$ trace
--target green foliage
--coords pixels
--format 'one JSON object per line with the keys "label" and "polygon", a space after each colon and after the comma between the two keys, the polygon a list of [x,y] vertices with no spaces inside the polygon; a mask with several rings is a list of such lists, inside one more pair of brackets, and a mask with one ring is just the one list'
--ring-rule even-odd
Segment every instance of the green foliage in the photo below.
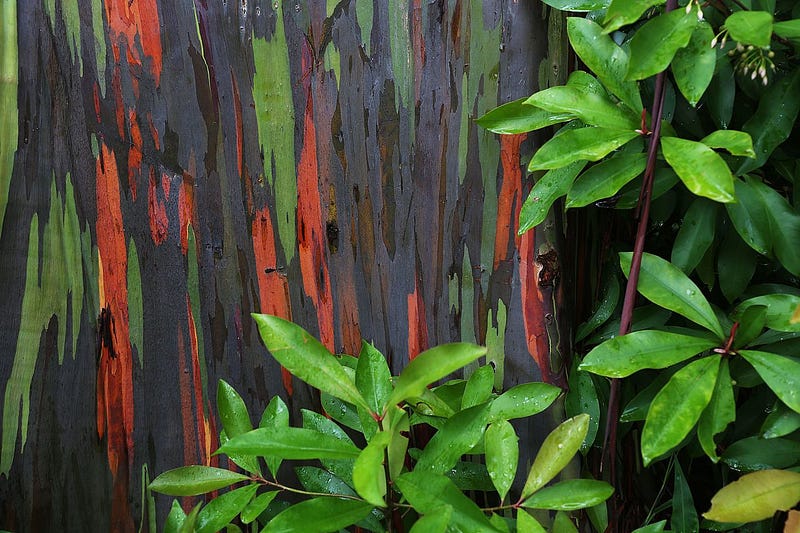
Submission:
{"label": "green foliage", "polygon": [[[177,496],[197,495],[228,487],[187,515],[175,504],[164,528],[169,531],[195,531],[240,530],[239,525],[266,532],[325,532],[355,526],[375,533],[393,529],[388,524],[402,522],[412,531],[507,531],[508,523],[517,524],[518,531],[545,531],[524,508],[563,511],[579,510],[604,503],[615,490],[606,482],[592,479],[571,479],[546,487],[570,462],[584,443],[590,424],[589,415],[581,414],[564,422],[546,438],[528,474],[523,491],[513,498],[508,497],[520,467],[518,437],[509,420],[528,417],[543,411],[559,397],[561,389],[542,383],[523,383],[499,395],[493,391],[494,373],[492,366],[478,366],[468,380],[452,380],[440,386],[430,386],[485,354],[485,348],[467,344],[442,345],[422,353],[395,378],[391,377],[385,358],[374,346],[364,343],[359,358],[336,357],[298,326],[273,316],[254,315],[265,343],[273,355],[311,385],[319,384],[325,394],[338,401],[337,407],[352,412],[354,418],[329,412],[330,418],[311,411],[302,411],[302,427],[292,426],[285,404],[275,397],[264,410],[259,427],[254,429],[245,403],[232,387],[220,379],[216,396],[224,433],[216,456],[226,455],[232,470],[206,466],[186,466],[162,473],[149,486],[154,491]],[[418,424],[438,428],[425,446],[409,450],[409,436]],[[278,481],[281,461],[299,461],[294,469],[300,488]],[[551,531],[569,531],[570,519],[564,514],[556,514]],[[480,507],[465,491],[483,492],[479,501],[492,501],[496,504]],[[272,479],[261,475],[262,459],[268,466]],[[234,471],[236,464],[248,470],[247,476]]]}
{"label": "green foliage", "polygon": [[[603,222],[585,234],[602,236],[585,262],[602,270],[588,273],[596,303],[572,339],[584,355],[568,372],[570,390],[566,400],[567,414],[592,413],[592,425],[606,412],[611,434],[621,433],[638,440],[638,450],[628,446],[604,454],[603,458],[622,456],[621,467],[633,463],[632,451],[640,455],[648,474],[624,483],[646,488],[651,477],[659,480],[641,503],[651,508],[638,531],[663,531],[668,521],[673,531],[729,530],[738,523],[766,520],[798,503],[796,471],[800,466],[800,340],[800,202],[797,117],[800,112],[800,10],[790,1],[665,2],[661,0],[614,0],[592,8],[579,2],[546,3],[565,10],[597,9],[587,15],[567,17],[568,40],[587,71],[574,72],[564,87],[551,87],[489,113],[478,122],[495,133],[528,123],[530,130],[561,126],[532,156],[528,169],[536,179],[520,211],[520,234],[543,222],[551,209],[584,209],[583,220]],[[554,487],[542,488],[548,477],[540,472],[527,480],[526,490],[541,490],[524,505],[533,507],[552,498],[567,507],[569,498]],[[651,223],[644,219],[639,244],[612,230],[651,207]],[[547,439],[539,455],[552,449],[548,440],[556,434],[559,443],[576,451],[582,443],[559,428]],[[702,495],[711,482],[717,494],[700,524]],[[609,408],[609,388],[622,398],[622,415]],[[601,445],[592,431],[581,451]],[[624,329],[623,310],[633,315],[630,329]],[[606,259],[618,252],[620,269]],[[623,300],[625,277],[632,284]],[[561,518],[557,528],[573,527]]]}

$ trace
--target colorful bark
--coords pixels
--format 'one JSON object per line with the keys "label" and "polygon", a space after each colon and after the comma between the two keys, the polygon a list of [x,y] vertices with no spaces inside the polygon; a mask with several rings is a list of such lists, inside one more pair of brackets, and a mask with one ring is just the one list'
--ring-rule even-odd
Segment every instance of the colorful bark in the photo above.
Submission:
{"label": "colorful bark", "polygon": [[[296,320],[337,351],[357,353],[363,336],[386,354],[395,373],[422,350],[439,343],[461,340],[486,343],[501,386],[540,377],[552,380],[546,314],[552,313],[552,288],[541,284],[542,253],[552,248],[540,232],[517,238],[516,219],[525,188],[519,160],[531,150],[521,136],[501,141],[475,126],[473,119],[498,103],[532,92],[530,37],[539,31],[536,8],[509,0],[265,2],[166,2],[162,0],[43,0],[39,3],[0,1],[4,22],[0,27],[0,284],[11,288],[0,313],[0,352],[0,392],[3,399],[0,465],[0,529],[132,530],[141,517],[143,478],[187,462],[212,463],[218,435],[213,392],[218,377],[233,383],[256,414],[273,394],[289,395],[294,412],[310,404],[313,396],[268,358],[248,314],[261,311]],[[74,502],[42,496],[44,487],[76,498]],[[42,452],[58,441],[63,465]],[[160,524],[169,502],[156,497]],[[7,19],[27,26],[21,35]]]}

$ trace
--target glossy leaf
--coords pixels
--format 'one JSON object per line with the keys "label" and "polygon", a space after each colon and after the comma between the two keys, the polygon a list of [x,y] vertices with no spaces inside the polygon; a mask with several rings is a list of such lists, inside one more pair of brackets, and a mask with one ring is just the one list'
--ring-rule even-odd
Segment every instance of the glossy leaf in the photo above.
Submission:
{"label": "glossy leaf", "polygon": [[[719,321],[708,302],[698,287],[682,272],[672,264],[655,255],[644,253],[642,259],[638,288],[639,292],[649,300],[658,305],[680,314],[691,321],[710,330],[722,340],[726,338]],[[630,268],[632,253],[620,253],[620,262],[623,272],[628,275]]]}
{"label": "glossy leaf", "polygon": [[261,515],[268,506],[275,498],[279,493],[279,491],[268,491],[260,494],[251,500],[241,512],[241,520],[243,524],[248,524],[252,522]]}
{"label": "glossy leaf", "polygon": [[479,507],[458,489],[447,477],[433,472],[415,471],[401,475],[396,481],[397,486],[404,496],[415,509],[423,514],[431,513],[443,506],[451,506],[453,510],[449,526],[459,531],[491,532],[495,530]]}
{"label": "glossy leaf", "polygon": [[736,156],[756,157],[753,148],[752,139],[748,133],[734,130],[716,130],[699,141],[710,147],[715,148],[723,149]]}
{"label": "glossy leaf", "polygon": [[231,439],[220,448],[217,453],[241,453],[262,456],[275,456],[284,459],[333,459],[356,458],[360,452],[352,443],[314,430],[303,428],[287,427],[284,428],[256,429]]}
{"label": "glossy leaf", "polygon": [[583,12],[596,10],[605,8],[609,3],[610,0],[543,0],[544,3],[550,6],[563,11]]}
{"label": "glossy leaf", "polygon": [[574,85],[552,87],[535,93],[525,102],[529,104],[553,113],[569,114],[578,118],[587,125],[618,129],[635,129],[639,127],[639,119],[631,109],[624,106],[617,105],[607,97],[593,92],[588,92]]}
{"label": "glossy leaf", "polygon": [[170,511],[164,524],[164,533],[175,533],[179,531],[186,518],[186,514],[177,500],[173,500]]}
{"label": "glossy leaf", "polygon": [[646,466],[656,459],[678,446],[695,425],[709,402],[713,393],[721,360],[719,356],[709,356],[690,363],[674,374],[665,387],[655,396],[648,412],[642,434],[642,457]]}
{"label": "glossy leaf", "polygon": [[800,413],[800,360],[772,353],[752,350],[741,350],[737,352],[750,363],[769,387],[781,401],[796,412]]}
{"label": "glossy leaf", "polygon": [[196,525],[196,533],[213,533],[219,531],[239,514],[251,500],[256,493],[259,486],[256,482],[251,484],[225,493],[218,496],[207,503],[198,514]]}
{"label": "glossy leaf", "polygon": [[202,503],[197,503],[194,507],[181,523],[178,529],[178,533],[195,533],[198,516],[202,508]]}
{"label": "glossy leaf", "polygon": [[226,487],[235,483],[250,479],[246,475],[219,468],[204,466],[186,466],[167,471],[156,477],[149,485],[150,490],[173,496],[190,496],[202,494]]}
{"label": "glossy leaf", "polygon": [[361,452],[355,462],[353,470],[353,477],[354,487],[360,496],[368,502],[378,507],[386,507],[384,499],[387,488],[384,467],[385,452],[390,442],[391,434],[383,431],[376,433]]}
{"label": "glossy leaf", "polygon": [[633,130],[625,130],[596,127],[585,127],[564,132],[552,138],[539,148],[530,162],[528,171],[553,169],[562,167],[579,160],[597,161],[628,142],[639,135]]}
{"label": "glossy leaf", "polygon": [[[362,433],[364,432],[359,414],[358,409],[355,405],[343,401],[336,397],[323,392],[320,396],[320,402],[326,414],[341,425]],[[366,409],[362,410],[366,413]]]}
{"label": "glossy leaf", "polygon": [[391,374],[386,359],[372,344],[362,341],[362,346],[357,365],[355,381],[357,387],[372,412],[378,414],[383,412],[388,398],[392,391]]}
{"label": "glossy leaf", "polygon": [[628,403],[624,408],[620,418],[620,422],[625,422],[644,421],[653,399],[656,395],[666,384],[672,376],[680,368],[672,367],[657,373],[644,389],[640,390]]}
{"label": "glossy leaf", "polygon": [[697,533],[699,530],[699,522],[697,514],[689,485],[681,467],[680,462],[676,460],[674,464],[673,491],[672,504],[671,525],[672,531],[683,533]]}
{"label": "glossy leaf", "polygon": [[614,493],[614,488],[606,482],[590,479],[569,479],[541,489],[537,491],[531,496],[523,501],[521,505],[527,508],[555,510],[570,511],[594,506],[607,500]]}
{"label": "glossy leaf", "polygon": [[505,498],[515,478],[519,454],[518,438],[512,425],[503,419],[491,424],[486,431],[485,438],[486,465],[490,477],[502,501]]}
{"label": "glossy leaf", "polygon": [[716,62],[716,50],[710,46],[714,33],[709,24],[701,21],[695,28],[686,47],[677,50],[672,61],[671,68],[677,87],[692,107],[696,105],[710,84],[714,74]]}
{"label": "glossy leaf", "polygon": [[[719,286],[726,299],[731,302],[738,298],[744,291],[752,278],[756,268],[756,253],[742,240],[737,232],[728,230],[719,247],[717,258],[717,267]],[[727,207],[735,204],[726,204]]]}
{"label": "glossy leaf", "polygon": [[567,194],[575,179],[586,165],[587,161],[577,161],[562,167],[550,170],[537,180],[522,206],[519,217],[519,227],[518,234],[523,234],[544,221],[553,203],[559,198]]}
{"label": "glossy leaf", "polygon": [[[253,429],[251,420],[244,402],[235,389],[223,380],[219,380],[217,390],[217,404],[221,422],[226,436],[230,438],[249,431]],[[261,470],[257,458],[250,456],[244,456],[238,457],[234,455],[229,458],[247,471],[260,474]]]}
{"label": "glossy leaf", "polygon": [[462,491],[476,491],[493,492],[495,489],[486,467],[484,464],[476,462],[459,460],[445,475]]}
{"label": "glossy leaf", "polygon": [[763,438],[768,439],[785,436],[790,434],[800,428],[800,414],[790,409],[781,402],[776,402],[776,405],[766,418],[761,428],[761,433]]}
{"label": "glossy leaf", "polygon": [[662,521],[639,528],[633,531],[632,533],[659,533],[663,531],[666,524],[666,520],[662,520]]}
{"label": "glossy leaf", "polygon": [[714,240],[717,215],[717,205],[703,198],[696,198],[686,212],[675,240],[672,251],[671,262],[687,274],[691,273],[699,263]]}
{"label": "glossy leaf", "polygon": [[792,19],[794,20],[782,21],[773,23],[773,31],[779,36],[786,39],[797,41],[800,37],[800,19]]}
{"label": "glossy leaf", "polygon": [[331,353],[315,338],[296,324],[275,316],[259,314],[252,314],[262,339],[274,358],[293,375],[315,388],[348,402],[366,409],[369,408],[350,377]]}
{"label": "glossy leaf", "polygon": [[578,530],[571,519],[569,514],[563,511],[558,511],[553,522],[551,533],[578,533]]}
{"label": "glossy leaf", "polygon": [[461,456],[474,447],[481,439],[488,423],[489,411],[489,404],[483,404],[458,412],[445,422],[443,426],[431,439],[425,447],[417,461],[415,471],[427,471],[442,474],[451,469]]}
{"label": "glossy leaf", "polygon": [[518,134],[533,131],[575,118],[567,113],[552,113],[525,103],[529,97],[525,97],[502,105],[491,110],[477,120],[476,123],[487,130],[500,134]]}
{"label": "glossy leaf", "polygon": [[690,191],[699,196],[706,197],[719,202],[728,203],[734,201],[734,181],[732,173],[723,159],[709,147],[702,143],[674,137],[664,137],[660,140],[664,157]]}
{"label": "glossy leaf", "polygon": [[446,532],[453,513],[453,508],[449,505],[443,505],[419,518],[410,529],[409,533],[444,533]]}
{"label": "glossy leaf", "polygon": [[711,509],[702,515],[708,519],[720,522],[752,522],[769,518],[779,510],[787,510],[795,505],[800,499],[800,473],[783,470],[764,470],[745,475],[719,490],[711,500]]}
{"label": "glossy leaf", "polygon": [[567,28],[570,43],[581,60],[591,71],[595,72],[605,87],[635,112],[640,113],[643,107],[637,83],[625,80],[625,76],[628,69],[629,57],[609,36],[604,34],[603,28],[592,20],[578,17],[567,18]]}
{"label": "glossy leaf", "polygon": [[569,462],[579,450],[588,431],[589,423],[589,415],[582,414],[566,420],[562,423],[547,436],[541,446],[531,467],[525,484],[521,493],[520,499],[524,500],[540,489],[556,476]]}
{"label": "glossy leaf", "polygon": [[395,387],[387,401],[387,405],[396,405],[412,396],[419,396],[428,385],[452,373],[482,356],[486,353],[487,348],[465,343],[453,343],[438,346],[425,351],[412,360],[403,370],[397,379]]}
{"label": "glossy leaf", "polygon": [[[352,444],[352,441],[343,429],[332,420],[321,414],[305,409],[301,409],[303,423],[303,427],[317,431],[338,439]],[[355,458],[347,459],[325,459],[321,461],[324,466],[333,473],[347,483],[352,485],[352,469]]]}
{"label": "glossy leaf", "polygon": [[710,402],[699,418],[697,432],[698,440],[703,450],[710,459],[715,463],[719,460],[717,453],[717,446],[714,440],[715,436],[723,432],[736,418],[735,403],[732,381],[730,375],[729,364],[727,360],[723,360],[721,364]]}
{"label": "glossy leaf", "polygon": [[580,451],[586,453],[595,440],[599,428],[600,412],[600,406],[596,388],[590,374],[586,372],[578,370],[578,364],[577,360],[573,362],[572,368],[568,375],[569,390],[567,392],[565,400],[565,410],[568,417],[576,416],[582,413],[589,415],[590,421],[588,430]]}
{"label": "glossy leaf", "polygon": [[763,47],[767,47],[770,45],[773,19],[772,14],[764,11],[737,11],[731,14],[725,21],[725,26],[731,39],[743,43]]}
{"label": "glossy leaf", "polygon": [[491,397],[495,378],[494,371],[491,365],[484,365],[476,369],[469,378],[463,393],[461,409],[466,409],[484,403]]}
{"label": "glossy leaf", "polygon": [[739,326],[736,332],[733,347],[738,349],[746,346],[759,337],[766,323],[768,307],[764,305],[748,305],[738,318]]}
{"label": "glossy leaf", "polygon": [[682,9],[677,9],[652,18],[636,31],[630,43],[630,62],[627,74],[627,79],[636,80],[643,79],[654,75],[666,69],[679,49],[687,46],[694,30],[698,24],[697,14],[693,12],[687,13]]}
{"label": "glossy leaf", "polygon": [[314,466],[299,466],[294,468],[295,473],[298,479],[305,490],[312,492],[329,494],[334,495],[341,495],[356,496],[355,490],[343,480],[328,470]]}
{"label": "glossy leaf", "polygon": [[650,8],[664,3],[664,0],[612,0],[609,5],[605,15],[604,24],[604,33],[610,33],[624,26],[636,22]]}
{"label": "glossy leaf", "polygon": [[727,128],[731,121],[736,93],[736,85],[733,67],[727,57],[718,58],[716,69],[706,93],[705,101],[711,117],[717,127],[723,129]]}
{"label": "glossy leaf", "polygon": [[644,369],[661,369],[688,359],[699,353],[714,347],[718,343],[705,339],[686,335],[654,330],[645,330],[631,333],[610,339],[589,352],[578,369],[609,377],[625,377]]}
{"label": "glossy leaf", "polygon": [[591,167],[577,178],[567,195],[566,204],[567,208],[581,207],[614,195],[626,184],[643,172],[646,166],[646,153],[619,153]]}
{"label": "glossy leaf", "polygon": [[756,436],[738,440],[727,447],[721,458],[732,469],[743,472],[762,470],[773,468],[786,468],[797,464],[800,459],[800,443],[791,439],[777,438],[766,440]]}
{"label": "glossy leaf", "polygon": [[546,529],[534,518],[523,509],[519,509],[517,515],[517,533],[546,533]]}
{"label": "glossy leaf", "polygon": [[[266,408],[265,407],[258,427],[262,428],[289,427],[289,412],[287,406],[279,396],[273,396]],[[282,460],[282,458],[266,456],[265,461],[272,476],[276,476]]]}
{"label": "glossy leaf", "polygon": [[370,503],[357,500],[342,499],[331,497],[316,497],[291,506],[278,514],[262,529],[262,533],[324,533],[341,529],[356,523],[368,516],[373,507]]}
{"label": "glossy leaf", "polygon": [[579,325],[575,334],[575,342],[579,342],[585,338],[597,328],[606,322],[611,316],[619,301],[620,289],[620,285],[617,276],[609,269],[604,269],[604,275],[601,284],[601,295],[598,302],[589,319],[585,322]]}
{"label": "glossy leaf", "polygon": [[736,171],[736,175],[742,175],[762,166],[777,147],[787,139],[791,133],[800,108],[800,69],[793,69],[792,73],[770,84],[759,100],[758,108],[741,128],[752,136],[756,159],[745,159]]}
{"label": "glossy leaf", "polygon": [[550,384],[534,382],[530,382],[515,386],[503,393],[492,402],[490,408],[490,422],[520,418],[525,418],[541,412],[551,405],[561,393],[561,389]]}
{"label": "glossy leaf", "polygon": [[[656,200],[672,189],[679,179],[673,169],[665,165],[656,167],[653,184],[651,200]],[[617,201],[614,207],[617,209],[628,209],[633,208],[637,205],[641,188],[641,179],[636,179],[631,182],[622,189],[617,197]]]}

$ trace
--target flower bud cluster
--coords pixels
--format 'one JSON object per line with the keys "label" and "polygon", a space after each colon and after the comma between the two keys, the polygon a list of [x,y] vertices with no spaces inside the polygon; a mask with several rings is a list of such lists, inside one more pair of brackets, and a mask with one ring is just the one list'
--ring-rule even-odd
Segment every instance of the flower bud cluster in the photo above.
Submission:
{"label": "flower bud cluster", "polygon": [[760,79],[764,86],[768,85],[770,73],[775,71],[775,66],[772,60],[775,54],[767,47],[762,47],[737,43],[736,47],[727,52],[730,57],[738,56],[735,60],[735,64],[734,68],[744,76],[749,76],[751,80]]}

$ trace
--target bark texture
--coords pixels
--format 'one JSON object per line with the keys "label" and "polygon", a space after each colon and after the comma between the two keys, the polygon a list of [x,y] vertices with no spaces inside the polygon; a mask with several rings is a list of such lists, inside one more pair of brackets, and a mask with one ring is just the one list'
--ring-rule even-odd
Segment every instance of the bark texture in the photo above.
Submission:
{"label": "bark texture", "polygon": [[499,103],[522,97],[567,71],[558,54],[548,54],[547,13],[538,2],[511,0],[181,0],[0,0],[0,311],[0,388],[2,427],[0,446],[0,528],[16,531],[131,531],[162,522],[170,498],[157,497],[156,513],[142,489],[157,473],[187,463],[214,464],[219,426],[214,414],[217,378],[230,382],[259,414],[273,394],[281,394],[295,410],[316,400],[267,356],[249,313],[277,314],[302,324],[336,352],[358,353],[361,337],[374,342],[396,371],[425,348],[455,339],[487,344],[498,369],[498,387],[536,379],[560,383],[555,315],[560,263],[552,226],[516,236],[517,216],[528,184],[519,161],[533,146],[523,135],[501,139],[477,127],[472,120]]}

